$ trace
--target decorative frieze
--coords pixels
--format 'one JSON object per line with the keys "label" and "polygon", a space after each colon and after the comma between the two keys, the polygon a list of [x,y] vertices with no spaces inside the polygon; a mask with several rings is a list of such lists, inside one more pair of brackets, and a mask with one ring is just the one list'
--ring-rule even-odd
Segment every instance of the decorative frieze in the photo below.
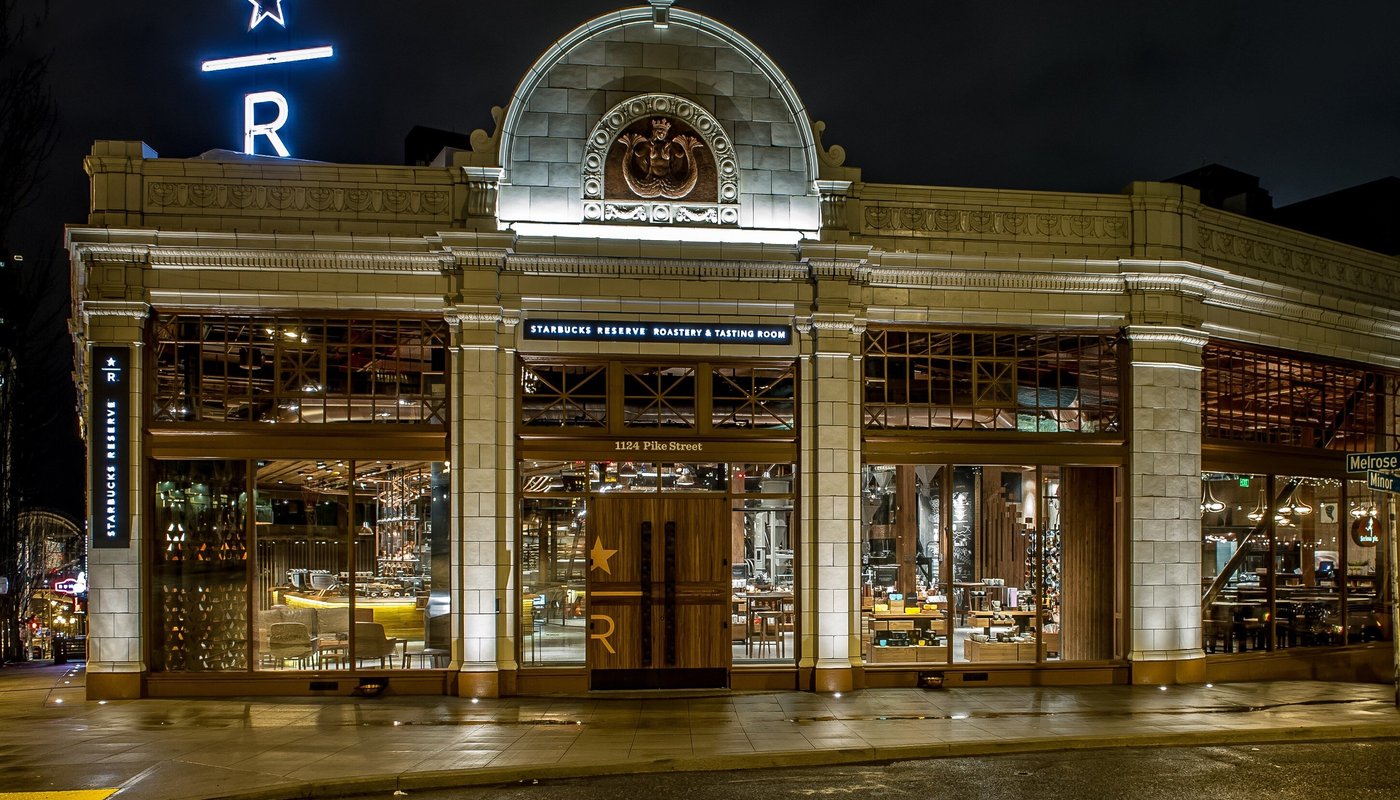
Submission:
{"label": "decorative frieze", "polygon": [[147,209],[185,209],[328,212],[341,213],[378,213],[450,219],[450,193],[445,190],[434,190],[338,187],[322,185],[240,184],[153,181],[147,183]]}
{"label": "decorative frieze", "polygon": [[983,235],[1022,238],[1064,238],[1100,240],[1127,243],[1129,239],[1128,216],[1118,214],[1073,214],[1053,212],[1028,212],[946,207],[868,205],[864,211],[864,229],[868,233],[924,236],[961,235],[976,236]]}
{"label": "decorative frieze", "polygon": [[1325,281],[1333,285],[1368,292],[1375,292],[1393,296],[1397,288],[1395,274],[1354,262],[1341,260],[1216,228],[1200,225],[1197,229],[1197,240],[1200,250],[1243,263],[1314,281]]}

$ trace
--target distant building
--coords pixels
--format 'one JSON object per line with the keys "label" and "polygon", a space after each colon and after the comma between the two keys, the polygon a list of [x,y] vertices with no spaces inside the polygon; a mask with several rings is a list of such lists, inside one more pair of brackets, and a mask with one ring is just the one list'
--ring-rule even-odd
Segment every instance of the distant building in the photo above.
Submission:
{"label": "distant building", "polygon": [[1207,206],[1266,221],[1273,221],[1273,203],[1270,192],[1260,187],[1260,178],[1219,164],[1211,164],[1165,180],[1166,182],[1194,187],[1200,192],[1200,202]]}
{"label": "distant building", "polygon": [[[565,31],[523,77],[493,132],[478,131],[421,167],[158,158],[139,142],[97,141],[84,164],[93,181],[88,221],[67,230],[93,482],[89,695],[350,694],[364,679],[388,680],[393,692],[472,696],[624,688],[842,689],[918,685],[922,675],[955,686],[1200,682],[1269,677],[1390,678],[1393,601],[1384,553],[1395,524],[1393,500],[1347,469],[1348,454],[1400,449],[1400,259],[1269,224],[1257,180],[1215,169],[1203,188],[1143,180],[1114,195],[868,183],[810,115],[793,81],[748,37],[707,16],[657,0]],[[861,109],[869,125],[887,124],[879,109]]]}
{"label": "distant building", "polygon": [[1276,210],[1275,221],[1280,225],[1391,256],[1400,255],[1400,178],[1391,176],[1285,206]]}

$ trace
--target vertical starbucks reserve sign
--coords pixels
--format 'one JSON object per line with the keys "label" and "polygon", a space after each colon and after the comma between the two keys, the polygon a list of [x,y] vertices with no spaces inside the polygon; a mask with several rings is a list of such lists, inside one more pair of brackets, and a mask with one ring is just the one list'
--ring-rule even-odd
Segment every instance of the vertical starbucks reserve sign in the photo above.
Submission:
{"label": "vertical starbucks reserve sign", "polygon": [[126,505],[129,489],[128,455],[130,396],[129,369],[130,349],[125,347],[93,347],[90,365],[91,407],[90,428],[92,484],[91,493],[92,545],[96,548],[127,548],[130,544],[130,532]]}
{"label": "vertical starbucks reserve sign", "polygon": [[791,340],[791,327],[782,325],[761,325],[718,323],[712,324],[667,321],[663,322],[646,321],[626,322],[534,319],[526,322],[524,328],[524,338],[535,340],[571,340],[609,342],[736,344],[789,344]]}

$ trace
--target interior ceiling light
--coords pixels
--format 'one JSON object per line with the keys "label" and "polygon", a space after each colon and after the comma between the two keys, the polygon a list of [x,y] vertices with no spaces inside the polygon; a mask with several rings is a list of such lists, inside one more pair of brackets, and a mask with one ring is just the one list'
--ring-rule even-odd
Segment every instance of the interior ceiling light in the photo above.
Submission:
{"label": "interior ceiling light", "polygon": [[1262,489],[1259,494],[1259,499],[1255,508],[1247,514],[1247,518],[1254,522],[1260,522],[1264,517],[1264,513],[1265,503]]}
{"label": "interior ceiling light", "polygon": [[1203,513],[1218,513],[1224,510],[1225,506],[1221,501],[1214,497],[1209,485],[1209,481],[1203,481],[1203,491],[1201,504],[1200,508]]}

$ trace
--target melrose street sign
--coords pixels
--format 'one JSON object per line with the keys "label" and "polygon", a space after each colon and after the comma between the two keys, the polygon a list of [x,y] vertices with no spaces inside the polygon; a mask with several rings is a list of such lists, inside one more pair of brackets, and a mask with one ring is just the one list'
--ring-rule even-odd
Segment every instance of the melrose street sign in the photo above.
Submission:
{"label": "melrose street sign", "polygon": [[1366,484],[1369,489],[1400,494],[1400,475],[1389,474],[1400,469],[1400,451],[1390,451],[1388,452],[1356,453],[1346,454],[1346,470],[1350,473],[1366,472]]}
{"label": "melrose street sign", "polygon": [[1346,471],[1354,473],[1374,471],[1400,470],[1400,451],[1393,451],[1389,452],[1357,453],[1346,454]]}

